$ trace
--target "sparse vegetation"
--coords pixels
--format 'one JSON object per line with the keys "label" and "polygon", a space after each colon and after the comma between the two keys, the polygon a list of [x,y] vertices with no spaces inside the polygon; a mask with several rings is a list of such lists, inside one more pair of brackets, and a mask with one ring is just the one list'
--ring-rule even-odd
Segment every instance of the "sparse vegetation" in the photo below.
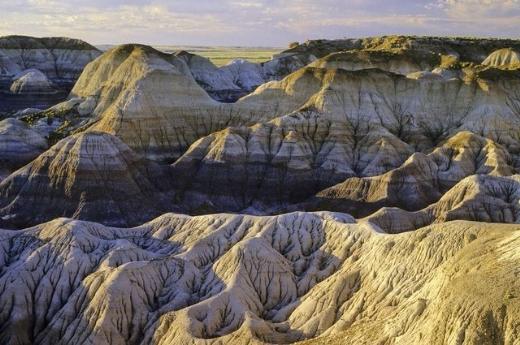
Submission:
{"label": "sparse vegetation", "polygon": [[281,52],[284,48],[254,47],[203,47],[181,46],[157,46],[156,48],[162,51],[170,53],[183,50],[208,58],[217,66],[223,66],[236,59],[243,59],[251,62],[258,63],[269,61],[273,55]]}

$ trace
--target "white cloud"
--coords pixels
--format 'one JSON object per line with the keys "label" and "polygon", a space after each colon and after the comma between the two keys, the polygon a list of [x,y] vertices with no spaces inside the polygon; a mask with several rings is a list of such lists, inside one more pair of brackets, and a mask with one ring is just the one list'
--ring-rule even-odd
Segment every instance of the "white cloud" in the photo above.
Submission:
{"label": "white cloud", "polygon": [[283,45],[291,41],[322,37],[335,38],[348,36],[355,37],[371,35],[400,33],[409,34],[431,34],[517,36],[520,23],[520,0],[319,0],[168,0],[0,0],[0,12],[2,16],[0,23],[0,34],[54,35],[79,37],[95,43],[119,43],[133,41],[148,43],[173,44]]}
{"label": "white cloud", "polygon": [[458,18],[471,18],[476,19],[475,14],[479,18],[484,17],[503,18],[519,16],[520,12],[520,0],[439,0],[432,4],[443,10],[449,17]]}

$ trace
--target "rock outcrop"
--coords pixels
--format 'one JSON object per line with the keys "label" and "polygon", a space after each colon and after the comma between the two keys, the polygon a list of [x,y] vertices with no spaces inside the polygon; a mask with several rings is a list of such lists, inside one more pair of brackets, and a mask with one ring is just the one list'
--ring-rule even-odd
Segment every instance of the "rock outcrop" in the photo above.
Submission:
{"label": "rock outcrop", "polygon": [[[209,60],[187,53],[165,54],[146,46],[133,44],[115,47],[88,64],[66,100],[43,111],[32,109],[15,113],[17,118],[0,121],[0,229],[0,267],[0,344],[32,345],[96,344],[105,345],[238,344],[409,344],[516,344],[520,338],[519,225],[520,212],[520,71],[514,68],[514,51],[520,50],[520,41],[393,36],[352,40],[310,41],[294,47],[259,65],[240,60],[217,69]],[[75,78],[97,51],[78,41],[13,37],[0,40],[0,86],[10,88],[9,95],[30,98],[58,90]],[[223,104],[215,100],[231,101],[248,92],[234,104]],[[164,212],[186,212],[200,217]]]}
{"label": "rock outcrop", "polygon": [[[67,38],[38,38],[22,36],[6,36],[0,38],[0,112],[11,112],[30,107],[37,107],[43,109],[64,100],[85,66],[101,54],[99,50],[83,41]],[[31,94],[29,98],[27,93]]]}
{"label": "rock outcrop", "polygon": [[498,77],[493,68],[456,67],[436,50],[429,51],[425,48],[382,48],[367,44],[367,48],[326,55],[309,66],[300,69],[279,81],[270,81],[260,86],[252,93],[233,104],[221,104],[210,98],[204,89],[215,97],[216,92],[224,94],[253,90],[262,80],[280,79],[285,73],[275,75],[267,72],[269,64],[281,63],[280,56],[259,66],[240,60],[217,69],[209,60],[188,53],[164,54],[146,46],[130,45],[113,48],[87,67],[69,98],[79,98],[81,103],[88,101],[93,129],[115,134],[135,150],[154,160],[172,161],[182,155],[191,144],[202,137],[230,126],[249,125],[310,108],[322,113],[331,121],[348,123],[369,121],[383,126],[396,136],[421,150],[432,148],[461,128],[488,134],[497,128],[509,128],[520,121],[515,109],[520,107],[520,101],[508,102],[515,95],[510,93],[520,85],[520,76],[513,71],[502,71]]}
{"label": "rock outcrop", "polygon": [[117,138],[105,133],[90,132],[75,135],[62,140],[41,155],[29,164],[12,174],[0,183],[0,226],[7,228],[18,228],[47,221],[62,216],[78,219],[96,220],[104,224],[124,226],[136,225],[174,208],[170,206],[173,195],[169,195],[169,177],[162,168],[138,156],[126,145]]}
{"label": "rock outcrop", "polygon": [[20,73],[13,78],[13,83],[11,84],[10,91],[15,94],[25,94],[29,95],[34,94],[39,94],[52,93],[56,91],[51,83],[45,74],[40,71],[36,69],[29,69]]}
{"label": "rock outcrop", "polygon": [[79,76],[83,70],[84,66],[100,55],[99,50],[87,43],[80,40],[65,38],[38,38],[22,36],[8,36],[0,38],[0,49],[2,56],[2,75],[14,75],[24,70],[32,68],[40,70],[43,73],[51,80],[57,82],[74,82]]}
{"label": "rock outcrop", "polygon": [[352,70],[351,71],[367,69],[377,69],[403,75],[408,75],[415,72],[430,70],[441,64],[441,57],[430,52],[427,56],[417,54],[413,51],[405,50],[400,51],[388,50],[369,50],[354,50],[332,53],[311,63],[309,66],[321,68]]}
{"label": "rock outcrop", "polygon": [[72,344],[86,343],[107,344],[284,344],[304,340],[318,343],[330,339],[377,343],[398,339],[405,343],[445,344],[447,339],[463,338],[472,343],[513,344],[520,334],[517,271],[520,258],[517,253],[520,239],[518,226],[454,222],[393,236],[377,233],[369,223],[356,223],[346,215],[330,213],[296,213],[272,217],[255,217],[239,215],[221,215],[194,217],[168,214],[142,226],[130,229],[110,228],[93,223],[60,219],[21,231],[0,231],[0,301],[3,306],[0,316],[0,337],[5,343]]}
{"label": "rock outcrop", "polygon": [[453,220],[466,220],[499,223],[517,223],[520,218],[520,209],[518,205],[520,200],[520,176],[505,177],[485,175],[473,175],[464,179],[443,195],[439,201],[421,210],[414,212],[410,212],[397,208],[384,208],[367,218],[374,224],[376,224],[386,232],[395,233],[414,230],[433,223],[441,223]]}
{"label": "rock outcrop", "polygon": [[516,50],[509,48],[503,48],[492,53],[481,63],[484,65],[500,68],[520,68],[520,52]]}
{"label": "rock outcrop", "polygon": [[47,149],[47,140],[29,127],[23,121],[11,118],[0,121],[0,181],[13,171],[28,163],[40,154]]}
{"label": "rock outcrop", "polygon": [[[231,76],[235,82],[246,94],[254,91],[257,87],[273,78],[267,75],[263,64],[257,64],[241,59],[235,59],[226,65],[221,67],[223,73]],[[275,79],[280,79],[282,75],[275,77]]]}
{"label": "rock outcrop", "polygon": [[[244,63],[236,63],[217,69],[207,60],[187,53],[165,54],[143,45],[126,45],[114,48],[87,66],[71,93],[69,100],[44,112],[29,115],[24,119],[53,142],[76,131],[102,131],[116,136],[133,150],[149,159],[173,164],[177,202],[184,203],[190,212],[239,211],[246,209],[252,213],[272,211],[304,200],[327,187],[333,187],[318,196],[339,202],[341,210],[364,216],[384,206],[399,206],[409,210],[417,210],[438,200],[443,193],[464,177],[480,172],[474,157],[459,171],[438,172],[451,151],[430,157],[417,154],[403,167],[394,171],[415,151],[430,152],[452,135],[466,128],[490,137],[505,146],[497,150],[498,159],[507,159],[509,173],[519,166],[520,146],[514,128],[520,121],[520,100],[514,92],[520,85],[520,77],[516,72],[479,66],[454,67],[459,73],[451,77],[450,57],[457,56],[464,61],[477,58],[477,51],[470,54],[450,40],[457,49],[449,49],[434,41],[429,45],[410,40],[386,38],[382,41],[372,40],[351,42],[350,51],[335,53],[330,47],[340,48],[341,44],[316,43],[308,52],[319,51],[312,65],[302,68],[279,81],[268,82],[234,104],[222,104],[213,100],[196,81],[210,87],[240,88],[246,85],[237,79],[253,67],[237,72]],[[385,194],[409,175],[428,182],[418,187],[411,187],[409,200],[401,201]],[[346,199],[372,206],[360,213],[341,202]],[[461,141],[470,146],[489,147],[468,134]],[[347,179],[349,186],[338,194],[333,185]],[[383,182],[374,182],[375,189],[355,190],[381,178]],[[407,72],[434,68],[430,71]],[[443,181],[448,174],[453,180]]]}
{"label": "rock outcrop", "polygon": [[512,175],[516,170],[510,165],[511,157],[505,148],[489,139],[478,136],[468,132],[460,132],[429,154],[415,153],[400,167],[378,176],[368,177],[356,177],[350,178],[339,184],[321,191],[302,206],[311,210],[327,210],[351,213],[357,217],[364,217],[383,207],[398,207],[405,210],[414,211],[422,209],[439,200],[450,189],[466,177],[476,174],[482,175],[505,176]]}
{"label": "rock outcrop", "polygon": [[[253,90],[240,86],[240,75],[235,75],[229,72],[227,68],[219,68],[216,66],[207,58],[183,51],[182,51],[175,54],[176,56],[185,61],[194,77],[197,82],[213,99],[223,102],[233,102],[252,91]],[[253,88],[261,84],[265,81],[262,78]]]}
{"label": "rock outcrop", "polygon": [[275,81],[264,84],[251,94],[239,100],[235,105],[236,109],[257,114],[287,114],[299,109],[312,108],[326,116],[330,121],[354,124],[368,122],[382,126],[401,139],[421,150],[430,149],[461,129],[465,129],[491,136],[499,132],[503,142],[517,141],[514,128],[518,125],[520,117],[520,97],[514,92],[520,88],[520,75],[514,71],[480,70],[467,70],[464,78],[444,78],[439,74],[430,72],[426,74],[406,76],[376,69],[367,69],[352,71],[341,68],[337,69],[310,67],[305,67],[293,73],[280,81]]}
{"label": "rock outcrop", "polygon": [[181,203],[189,209],[195,210],[201,207],[207,212],[208,208],[214,211],[237,211],[250,207],[257,212],[262,209],[272,209],[286,203],[301,201],[326,187],[352,176],[369,176],[378,175],[401,165],[413,152],[412,148],[384,129],[366,128],[360,131],[344,124],[332,122],[313,111],[305,111],[286,116],[250,127],[232,127],[200,139],[191,146],[184,155],[173,164],[173,169],[180,194],[183,198]]}
{"label": "rock outcrop", "polygon": [[455,67],[461,62],[479,63],[495,49],[512,45],[520,48],[520,42],[509,40],[481,40],[477,41],[469,39],[395,36],[387,36],[362,39],[328,40],[318,40],[305,42],[274,56],[270,61],[256,64],[241,60],[236,60],[226,66],[218,68],[205,58],[184,52],[177,53],[188,63],[196,79],[215,99],[228,102],[235,101],[240,97],[253,91],[260,85],[273,80],[278,80],[308,65],[323,68],[340,68],[350,70],[377,68],[382,70],[405,75],[416,72],[433,70],[440,67]]}
{"label": "rock outcrop", "polygon": [[433,54],[449,59],[455,59],[458,61],[480,64],[488,55],[497,50],[504,48],[520,49],[520,41],[508,39],[489,39],[475,38],[477,39],[455,37],[403,36],[379,36],[360,39],[316,40],[307,41],[288,50],[280,54],[288,57],[292,56],[296,56],[300,58],[307,58],[309,64],[313,58],[321,58],[333,53],[351,50],[407,51],[413,52],[420,55],[424,54],[428,55]]}
{"label": "rock outcrop", "polygon": [[87,66],[72,91],[70,97],[87,101],[92,119],[92,130],[108,132],[120,138],[133,149],[154,160],[173,160],[182,154],[190,144],[199,138],[234,123],[239,124],[240,114],[234,113],[232,109],[215,101],[197,84],[185,62],[177,56],[160,52],[150,47],[138,45],[125,45],[111,49],[95,61]]}

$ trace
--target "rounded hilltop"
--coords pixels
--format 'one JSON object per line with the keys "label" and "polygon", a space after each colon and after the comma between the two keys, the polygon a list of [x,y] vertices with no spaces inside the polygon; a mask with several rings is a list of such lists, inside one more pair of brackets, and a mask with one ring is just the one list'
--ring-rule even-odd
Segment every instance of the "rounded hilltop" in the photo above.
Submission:
{"label": "rounded hilltop", "polygon": [[77,81],[68,99],[43,111],[27,109],[0,123],[0,229],[0,252],[0,344],[144,344],[243,345],[307,343],[312,344],[514,344],[520,337],[519,224],[520,213],[520,70],[514,68],[520,41],[404,36],[385,36],[359,39],[317,40],[295,45],[265,63],[240,60],[218,68],[209,60],[183,51],[169,54],[142,44],[123,44],[100,54],[95,50],[67,49],[67,39],[11,37],[0,51],[0,80],[12,90],[0,94],[30,99],[36,92],[43,95],[46,85]]}
{"label": "rounded hilltop", "polygon": [[5,36],[0,38],[0,113],[11,113],[28,108],[34,108],[45,109],[65,100],[69,92],[86,65],[101,54],[97,48],[81,40],[62,37],[49,37],[41,38],[25,36]]}
{"label": "rounded hilltop", "polygon": [[[168,191],[168,179],[164,174],[164,170],[136,154],[118,138],[107,133],[97,132],[86,132],[70,136],[62,140],[24,167],[11,175],[0,184],[0,227],[17,227],[22,221],[25,225],[29,219],[34,225],[61,216],[73,217],[79,219],[96,219],[100,222],[110,225],[128,226],[137,225],[173,208],[165,209],[165,195]],[[10,217],[4,217],[8,214],[15,215]]]}
{"label": "rounded hilltop", "polygon": [[98,51],[98,49],[92,45],[82,40],[66,37],[35,37],[19,35],[0,36],[0,49],[60,49],[83,50],[94,50]]}
{"label": "rounded hilltop", "polygon": [[516,50],[512,48],[503,48],[498,50],[497,50],[492,53],[484,60],[482,64],[493,67],[502,68],[520,68],[520,50]]}

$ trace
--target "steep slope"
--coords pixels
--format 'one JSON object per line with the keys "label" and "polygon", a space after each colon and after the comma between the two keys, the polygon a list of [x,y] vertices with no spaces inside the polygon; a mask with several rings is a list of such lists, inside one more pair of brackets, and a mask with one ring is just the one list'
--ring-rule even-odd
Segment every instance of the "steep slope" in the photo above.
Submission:
{"label": "steep slope", "polygon": [[407,210],[419,210],[437,201],[453,186],[466,177],[475,174],[486,174],[500,176],[505,176],[513,174],[514,170],[510,165],[511,157],[505,148],[489,139],[484,138],[466,131],[458,133],[428,155],[417,153],[412,156],[400,167],[382,175],[362,178],[355,177],[320,192],[306,203],[299,206],[311,210],[327,210],[351,213],[357,217],[364,217],[383,207],[397,207]]}
{"label": "steep slope", "polygon": [[520,47],[519,41],[509,40],[476,40],[460,38],[393,36],[384,36],[361,39],[325,40],[308,41],[275,55],[270,61],[256,64],[241,60],[237,60],[226,66],[218,68],[205,58],[184,52],[177,53],[189,66],[196,80],[215,100],[230,102],[236,101],[240,96],[248,94],[261,84],[273,80],[279,80],[307,65],[324,68],[341,68],[349,70],[376,68],[403,75],[421,71],[432,71],[439,67],[456,68],[465,63],[479,64],[493,51],[501,48],[506,51],[509,46]]}
{"label": "steep slope", "polygon": [[[0,38],[0,50],[3,57],[2,61],[6,67],[2,67],[2,75],[8,75],[13,72],[19,72],[23,70],[31,68],[38,69],[50,79],[54,81],[64,81],[72,82],[79,77],[85,65],[101,54],[99,50],[87,43],[77,39],[55,37],[45,38],[39,38],[23,36],[6,36]],[[10,66],[18,66],[18,71],[12,70],[8,68]]]}
{"label": "steep slope", "polygon": [[[38,38],[22,36],[6,36],[0,38],[0,92],[0,112],[9,112],[30,107],[38,107],[43,109],[64,100],[85,66],[101,54],[96,48],[82,41],[68,38]],[[19,95],[29,93],[30,97]]]}
{"label": "steep slope", "polygon": [[419,54],[414,51],[406,50],[375,50],[365,49],[363,50],[354,50],[332,53],[311,63],[309,66],[321,68],[355,70],[371,69],[376,68],[381,70],[403,75],[426,70],[431,70],[442,63],[440,56],[433,53],[427,54]]}
{"label": "steep slope", "polygon": [[351,71],[341,68],[337,69],[310,67],[305,67],[291,74],[282,80],[270,82],[261,86],[253,93],[239,100],[236,105],[237,109],[258,113],[286,114],[299,109],[312,108],[321,113],[332,121],[352,123],[367,122],[382,125],[399,138],[417,147],[421,150],[434,147],[460,129],[466,129],[489,135],[499,133],[504,142],[518,142],[515,129],[519,122],[520,101],[515,93],[520,87],[520,75],[514,71],[500,71],[492,69],[465,69],[462,78],[442,78],[443,72],[404,76],[376,69],[367,69]]}
{"label": "steep slope", "polygon": [[518,206],[520,198],[520,189],[519,176],[505,177],[482,175],[473,175],[464,179],[443,195],[439,201],[419,211],[411,212],[396,208],[384,208],[367,218],[387,232],[394,233],[414,230],[433,223],[440,223],[453,220],[466,220],[486,222],[515,223],[519,220],[520,210]]}
{"label": "steep slope", "polygon": [[18,228],[40,223],[62,216],[66,216],[78,219],[94,219],[104,224],[127,226],[135,225],[150,219],[172,208],[167,195],[169,179],[161,168],[149,162],[132,152],[130,148],[115,137],[105,133],[90,132],[72,136],[62,140],[29,164],[14,173],[0,183],[0,226],[10,228]]}
{"label": "steep slope", "polygon": [[146,46],[134,45],[125,45],[111,49],[94,62],[88,65],[71,92],[71,97],[78,97],[83,101],[89,101],[93,122],[91,129],[107,132],[117,136],[135,150],[150,158],[158,160],[171,160],[178,157],[195,140],[214,131],[219,130],[234,122],[240,123],[240,114],[234,113],[232,109],[216,102],[197,84],[185,62],[176,56],[162,53]]}
{"label": "steep slope", "polygon": [[[272,76],[267,76],[265,69],[264,64],[256,64],[243,59],[236,59],[225,65],[220,68],[223,74],[231,76],[236,84],[243,90],[245,94],[252,92],[260,85],[272,79],[280,79],[286,75]],[[272,60],[273,64],[276,60]]]}
{"label": "steep slope", "polygon": [[136,45],[127,45],[113,48],[87,67],[70,96],[89,103],[92,128],[116,135],[135,150],[153,159],[171,161],[179,157],[197,139],[230,126],[251,125],[304,109],[316,109],[331,121],[376,123],[382,125],[399,138],[421,149],[432,148],[461,127],[487,134],[497,129],[503,131],[520,120],[515,108],[518,103],[511,92],[520,86],[520,76],[512,71],[503,71],[498,76],[494,69],[473,67],[450,69],[446,67],[432,69],[436,73],[419,71],[406,76],[372,68],[377,67],[401,73],[443,65],[446,59],[426,50],[379,50],[375,48],[333,54],[315,62],[316,67],[310,66],[302,68],[279,81],[272,81],[260,86],[251,94],[242,98],[235,104],[221,104],[211,99],[197,83],[195,79],[210,93],[238,90],[251,90],[262,80],[278,79],[287,74],[271,75],[267,71],[268,62],[260,67],[241,61],[216,69],[208,60],[184,53],[173,55],[161,53],[149,47]]}
{"label": "steep slope", "polygon": [[13,79],[13,83],[11,84],[10,91],[15,94],[39,94],[52,93],[56,91],[53,86],[45,74],[38,70],[34,69],[28,69],[16,75]]}
{"label": "steep slope", "polygon": [[461,338],[468,344],[513,344],[520,334],[519,314],[520,290],[516,277],[519,258],[516,249],[520,243],[519,226],[453,222],[399,235],[376,234],[367,223],[355,223],[346,215],[327,213],[311,214],[295,213],[273,217],[254,217],[238,215],[218,215],[193,218],[170,214],[142,226],[131,229],[106,228],[98,224],[62,219],[21,231],[0,231],[0,301],[4,307],[0,313],[0,337],[3,343],[74,344],[84,343],[109,344],[252,344],[263,343],[280,344],[315,338],[316,343],[332,339],[365,343],[444,344]]}
{"label": "steep slope", "polygon": [[216,67],[209,59],[183,51],[176,53],[176,56],[185,61],[197,82],[203,87],[213,99],[223,102],[233,102],[244,96],[252,91],[258,86],[266,81],[266,78],[261,65],[242,60],[235,60],[224,66],[220,67]]}
{"label": "steep slope", "polygon": [[409,36],[377,36],[360,39],[314,40],[307,41],[280,54],[280,55],[295,56],[311,58],[321,58],[332,53],[343,51],[360,49],[385,51],[410,50],[420,54],[432,54],[450,56],[455,56],[459,61],[470,62],[480,64],[487,56],[498,49],[507,48],[520,49],[520,40],[502,39],[469,38],[453,37]]}
{"label": "steep slope", "polygon": [[[336,345],[348,343],[371,344],[375,343],[404,344],[516,344],[519,334],[518,323],[515,319],[519,309],[518,293],[520,286],[514,277],[515,262],[519,259],[515,248],[518,244],[518,226],[502,226],[493,224],[460,222],[452,222],[425,228],[415,232],[385,238],[386,249],[372,250],[367,256],[379,257],[371,264],[363,254],[358,262],[360,270],[359,294],[350,300],[347,307],[343,305],[340,311],[348,310],[340,320],[320,338],[302,343],[315,345],[328,344]],[[374,280],[369,282],[362,278],[370,275],[364,270],[364,264],[371,267]],[[371,308],[373,301],[377,301],[378,307]],[[344,276],[349,270],[336,274]],[[365,288],[370,288],[371,292],[363,293]],[[330,286],[326,291],[333,291],[334,286]],[[430,261],[431,267],[422,266]],[[453,241],[449,246],[445,241]]]}
{"label": "steep slope", "polygon": [[194,210],[203,207],[208,213],[208,207],[214,211],[237,211],[252,206],[256,211],[277,207],[285,203],[301,201],[322,189],[352,176],[369,176],[378,175],[399,166],[413,153],[413,149],[385,130],[367,127],[362,131],[340,123],[331,122],[312,110],[308,110],[249,127],[237,127],[214,133],[195,142],[180,159],[173,164],[174,173],[183,204]]}
{"label": "steep slope", "polygon": [[519,51],[514,50],[510,48],[504,48],[499,50],[495,51],[488,56],[481,64],[500,68],[520,68],[520,55]]}
{"label": "steep slope", "polygon": [[35,131],[29,128],[26,124],[19,120],[13,119],[7,119],[0,122],[0,181],[11,172],[21,167],[35,158],[47,148],[47,141]]}

